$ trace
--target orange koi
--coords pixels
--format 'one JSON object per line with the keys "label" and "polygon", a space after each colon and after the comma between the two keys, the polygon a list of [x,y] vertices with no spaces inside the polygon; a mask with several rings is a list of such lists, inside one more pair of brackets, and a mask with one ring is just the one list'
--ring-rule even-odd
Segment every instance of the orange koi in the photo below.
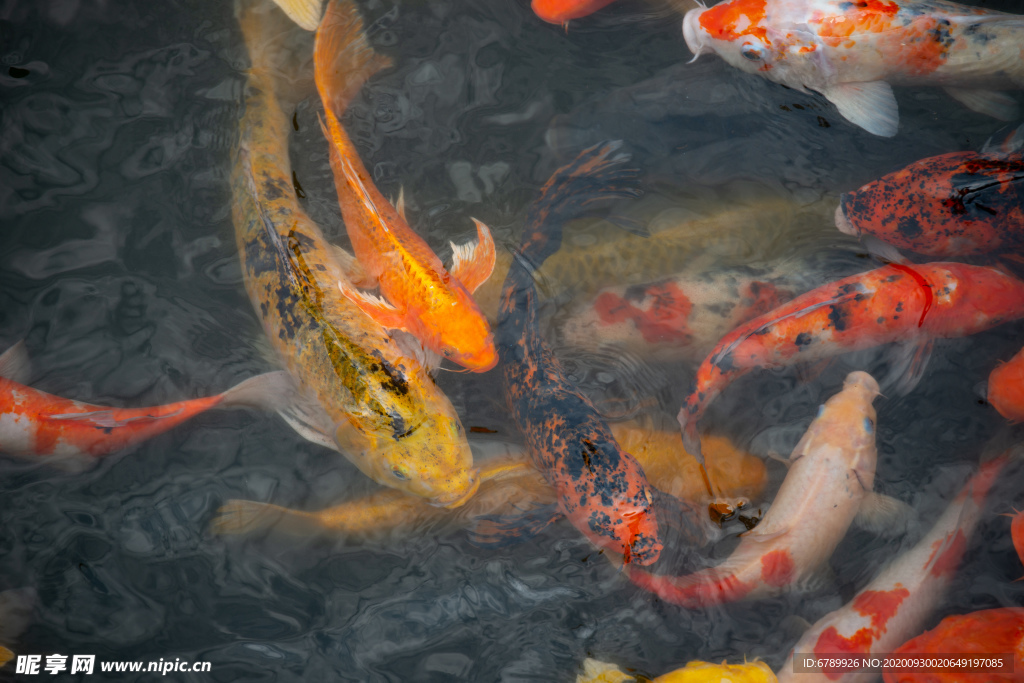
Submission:
{"label": "orange koi", "polygon": [[[1015,511],[1011,514],[1005,512],[1003,516],[1012,518],[1011,527],[1011,538],[1015,549],[1021,562],[1024,563],[1024,511]],[[1018,581],[1024,578],[1022,576]]]}
{"label": "orange koi", "polygon": [[848,375],[842,391],[827,401],[789,458],[790,470],[771,507],[757,526],[742,536],[739,546],[723,564],[684,576],[661,576],[634,569],[628,570],[631,581],[669,602],[692,607],[775,595],[813,573],[827,561],[858,513],[885,505],[887,500],[872,492],[877,456],[875,441],[875,412],[871,404],[878,393],[878,384],[868,373],[857,371]]}
{"label": "orange koi", "polygon": [[983,464],[937,521],[930,532],[910,550],[895,560],[845,606],[825,616],[811,627],[795,646],[779,674],[780,682],[805,683],[851,682],[864,679],[858,671],[834,670],[794,674],[793,657],[816,655],[823,657],[843,657],[875,655],[892,652],[914,634],[918,633],[947,590],[961,562],[971,536],[980,518],[984,502],[991,487],[1010,460],[1004,455]]}
{"label": "orange koi", "polygon": [[892,264],[814,289],[767,313],[751,320],[724,336],[698,369],[694,388],[678,416],[687,450],[699,457],[700,449],[697,423],[712,400],[731,382],[756,367],[786,366],[803,361],[816,361],[849,351],[870,348],[884,343],[913,341],[921,343],[910,376],[919,378],[930,350],[929,340],[967,336],[1024,316],[1024,282],[994,268],[942,262],[912,266]]}
{"label": "orange koi", "polygon": [[987,391],[987,400],[1003,417],[1015,423],[1024,421],[1024,348],[1015,355],[1015,356],[1005,363],[1000,363],[989,375]]}
{"label": "orange koi", "polygon": [[984,657],[988,655],[1012,655],[1012,667],[1001,670],[989,665],[985,671],[948,669],[926,672],[918,672],[887,668],[883,673],[884,683],[1024,683],[1024,609],[1013,607],[1002,607],[946,617],[933,629],[915,637],[902,645],[893,652],[893,659],[937,656],[951,652],[966,657]]}
{"label": "orange koi", "polygon": [[170,429],[214,407],[248,407],[275,410],[274,400],[290,390],[290,380],[284,372],[273,372],[253,377],[220,394],[158,406],[138,408],[117,408],[95,405],[60,397],[28,387],[14,379],[25,374],[26,363],[23,346],[19,343],[7,350],[0,358],[0,452],[22,457],[45,456],[74,468],[82,466],[82,456],[98,457],[139,443]]}
{"label": "orange koi", "polygon": [[614,0],[532,0],[531,6],[535,14],[544,21],[549,23],[565,25],[569,20],[583,17],[593,13],[614,2]]}
{"label": "orange koi", "polygon": [[775,675],[765,663],[757,661],[740,664],[727,664],[724,660],[720,665],[702,661],[691,661],[684,667],[651,679],[626,674],[616,666],[588,658],[583,662],[583,672],[577,676],[576,683],[638,683],[645,680],[654,683],[717,683],[727,681],[731,683],[778,683]]}
{"label": "orange koi", "polygon": [[369,77],[390,65],[390,60],[375,53],[366,40],[357,7],[350,2],[332,1],[317,33],[315,48],[315,80],[325,108],[326,125],[323,130],[330,144],[330,160],[342,215],[352,246],[368,277],[378,284],[384,299],[358,292],[350,282],[338,281],[342,292],[370,316],[386,328],[404,330],[416,337],[426,348],[475,372],[489,371],[498,362],[491,329],[471,294],[491,275],[496,257],[493,239],[487,226],[476,220],[477,242],[455,246],[451,271],[446,270],[438,257],[406,222],[401,198],[397,209],[379,193],[357,151],[338,119]]}

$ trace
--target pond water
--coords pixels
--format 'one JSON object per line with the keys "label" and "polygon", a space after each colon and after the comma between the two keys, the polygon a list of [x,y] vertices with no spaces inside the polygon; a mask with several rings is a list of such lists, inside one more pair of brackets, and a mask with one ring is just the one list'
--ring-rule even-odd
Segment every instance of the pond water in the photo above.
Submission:
{"label": "pond water", "polygon": [[[801,633],[796,616],[811,622],[845,602],[916,534],[893,540],[852,529],[830,561],[835,576],[819,591],[702,610],[682,610],[636,588],[564,520],[530,540],[497,548],[475,546],[465,530],[429,523],[379,541],[357,541],[329,533],[218,535],[208,529],[220,504],[244,498],[312,511],[376,490],[376,486],[336,453],[305,441],[275,416],[227,410],[211,412],[78,473],[0,455],[0,589],[32,587],[37,601],[24,633],[7,644],[18,653],[96,654],[98,661],[209,661],[209,673],[170,673],[168,681],[571,681],[585,656],[616,661],[653,676],[692,659],[762,657],[776,670]],[[385,196],[404,191],[411,223],[443,258],[473,234],[472,216],[490,224],[500,245],[516,244],[526,209],[552,171],[595,142],[621,138],[641,173],[642,199],[616,205],[617,225],[656,237],[701,219],[721,222],[674,250],[621,267],[618,282],[637,283],[647,275],[780,266],[805,287],[877,267],[858,243],[834,230],[831,211],[839,194],[927,155],[979,148],[1005,125],[970,112],[936,89],[897,88],[901,130],[892,140],[874,137],[844,121],[827,102],[741,73],[710,56],[690,65],[677,11],[655,2],[622,2],[562,29],[538,20],[523,0],[374,0],[360,4],[377,48],[396,63],[367,84],[344,121]],[[229,2],[6,1],[0,8],[0,347],[24,339],[32,362],[32,387],[99,405],[145,406],[210,395],[273,367],[243,284],[231,220],[230,166],[244,81],[245,49]],[[879,462],[876,489],[912,504],[926,530],[1005,422],[976,392],[996,363],[1017,352],[1024,327],[1017,321],[970,338],[940,341],[916,391],[877,399]],[[551,285],[544,329],[575,378],[595,399],[653,415],[675,415],[691,384],[696,360],[580,345],[561,324],[601,283],[570,273]],[[883,376],[891,360],[881,348],[845,357],[809,379],[793,369],[751,372],[715,402],[705,424],[758,456],[788,452],[848,371],[859,367]],[[1024,504],[1013,472],[997,488],[952,590],[929,625],[948,614],[1023,603],[1024,592],[1004,513]],[[346,246],[311,83],[298,79],[291,156],[304,207],[329,237]],[[437,378],[467,425],[487,429],[487,443],[523,443],[502,402],[500,375],[441,372]],[[592,220],[566,233],[569,254],[621,236],[622,227]],[[770,483],[755,507],[768,505],[785,468],[769,460]],[[1024,14],[1022,0],[999,0],[984,7]],[[728,526],[725,544],[701,553],[721,557],[740,528]],[[96,674],[120,681],[151,680],[152,674]],[[746,211],[746,222],[714,218],[729,210]],[[668,549],[662,572],[684,549]]]}

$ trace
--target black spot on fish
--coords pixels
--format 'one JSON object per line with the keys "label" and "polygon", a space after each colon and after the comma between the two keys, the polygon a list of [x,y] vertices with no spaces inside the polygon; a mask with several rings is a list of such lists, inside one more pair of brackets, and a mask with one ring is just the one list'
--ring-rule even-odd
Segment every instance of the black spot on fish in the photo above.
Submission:
{"label": "black spot on fish", "polygon": [[817,120],[819,127],[824,128],[831,128],[830,124],[823,116],[817,116]]}
{"label": "black spot on fish", "polygon": [[834,305],[830,307],[830,312],[828,318],[833,328],[837,331],[842,332],[847,328],[848,314],[841,305]]}
{"label": "black spot on fish", "polygon": [[293,129],[297,132],[299,131],[299,127],[297,119],[297,111],[292,114],[294,115],[293,116],[292,121]]}
{"label": "black spot on fish", "polygon": [[293,169],[292,174],[292,180],[296,196],[300,199],[305,199],[306,195],[298,179],[295,171]]}
{"label": "black spot on fish", "polygon": [[802,332],[797,335],[794,341],[795,345],[799,347],[805,346],[811,344],[813,340],[813,336],[807,332]]}
{"label": "black spot on fish", "polygon": [[897,222],[897,230],[905,239],[912,240],[920,236],[924,232],[916,217],[910,215],[900,217]]}
{"label": "black spot on fish", "polygon": [[899,313],[903,312],[904,302],[900,301],[901,302],[898,302],[895,310],[898,314]]}

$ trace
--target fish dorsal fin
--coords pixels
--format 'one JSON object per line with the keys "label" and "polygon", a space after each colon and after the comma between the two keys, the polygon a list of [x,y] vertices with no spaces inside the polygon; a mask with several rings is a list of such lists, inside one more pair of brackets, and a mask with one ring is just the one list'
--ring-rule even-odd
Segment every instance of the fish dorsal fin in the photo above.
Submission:
{"label": "fish dorsal fin", "polygon": [[915,510],[905,502],[873,491],[866,492],[854,521],[857,527],[884,537],[894,537],[904,534],[910,527],[916,523],[917,516]]}
{"label": "fish dorsal fin", "polygon": [[971,110],[1004,121],[1012,121],[1018,117],[1019,108],[1015,99],[1005,93],[989,90],[969,88],[945,87],[945,92]]}
{"label": "fish dorsal fin", "polygon": [[840,114],[852,123],[875,135],[886,137],[892,137],[897,133],[899,120],[898,107],[890,85],[884,81],[868,81],[870,82],[843,83],[821,89],[821,94],[836,106]]}
{"label": "fish dorsal fin", "polygon": [[405,209],[404,190],[404,186],[400,186],[399,195],[395,206],[396,210],[403,221],[408,222],[406,216]]}
{"label": "fish dorsal fin", "polygon": [[17,342],[5,351],[0,357],[0,377],[8,379],[21,384],[27,384],[29,380],[31,372],[31,367],[23,340]]}
{"label": "fish dorsal fin", "polygon": [[322,10],[322,0],[275,0],[275,3],[284,11],[286,15],[302,28],[308,31],[315,31],[320,21]]}
{"label": "fish dorsal fin", "polygon": [[451,275],[458,279],[471,294],[491,276],[496,260],[496,254],[495,245],[489,229],[486,225],[477,219],[472,218],[477,228],[477,239],[462,245],[451,244],[453,252]]}

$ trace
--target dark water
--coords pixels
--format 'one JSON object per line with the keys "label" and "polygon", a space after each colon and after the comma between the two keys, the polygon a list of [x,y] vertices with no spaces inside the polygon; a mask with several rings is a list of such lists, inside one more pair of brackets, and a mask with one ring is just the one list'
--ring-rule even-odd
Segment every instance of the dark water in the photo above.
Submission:
{"label": "dark water", "polygon": [[[761,656],[777,669],[799,634],[791,615],[813,620],[849,599],[907,539],[892,541],[851,530],[830,562],[837,578],[821,592],[699,611],[684,611],[635,589],[564,522],[526,543],[498,549],[475,548],[463,531],[425,531],[387,544],[356,544],[328,535],[221,538],[206,530],[217,507],[230,498],[254,499],[313,511],[374,488],[340,456],[304,441],[278,419],[245,411],[215,411],[76,474],[0,457],[0,589],[32,586],[39,597],[27,630],[9,645],[19,653],[95,654],[98,660],[209,660],[211,673],[167,675],[167,680],[568,681],[585,655],[614,660],[654,675],[690,660]],[[32,387],[101,405],[140,406],[210,395],[271,367],[240,277],[230,216],[229,169],[245,52],[228,2],[105,2],[101,0],[8,0],[0,6],[0,336],[3,348],[24,338],[33,362]],[[375,0],[361,7],[374,26],[374,44],[397,64],[367,85],[346,122],[385,196],[404,188],[412,221],[439,253],[472,234],[471,215],[486,221],[506,245],[516,240],[524,210],[552,170],[593,141],[622,137],[642,172],[647,202],[705,212],[767,193],[802,207],[830,198],[923,156],[980,147],[1002,124],[966,111],[937,90],[900,89],[901,129],[894,140],[873,137],[842,121],[825,101],[745,76],[708,56],[690,66],[675,14],[660,6],[625,2],[563,30],[536,20],[523,1],[385,3]],[[878,400],[878,489],[913,504],[927,528],[1004,422],[974,391],[996,362],[1017,352],[1024,326],[1012,323],[969,339],[939,341],[925,380],[912,395]],[[751,373],[717,401],[707,422],[759,454],[788,449],[853,366],[885,370],[885,355],[875,351],[845,358],[808,383],[791,371]],[[1023,602],[1005,511],[1023,504],[1017,473],[1000,485],[954,588],[936,616]],[[293,162],[307,209],[329,235],[344,239],[316,117],[320,101],[310,92],[297,110]],[[824,219],[816,231],[764,226],[777,257],[826,263],[836,278],[875,266]],[[494,429],[493,438],[516,442],[494,372],[484,376],[442,373],[439,380],[467,423]],[[663,410],[673,414],[685,395],[693,369],[679,364],[656,369],[650,392]],[[598,394],[597,370],[581,355],[579,376]],[[1007,0],[986,7],[1024,13],[1020,0]],[[111,680],[150,680],[154,674],[123,674]]]}

